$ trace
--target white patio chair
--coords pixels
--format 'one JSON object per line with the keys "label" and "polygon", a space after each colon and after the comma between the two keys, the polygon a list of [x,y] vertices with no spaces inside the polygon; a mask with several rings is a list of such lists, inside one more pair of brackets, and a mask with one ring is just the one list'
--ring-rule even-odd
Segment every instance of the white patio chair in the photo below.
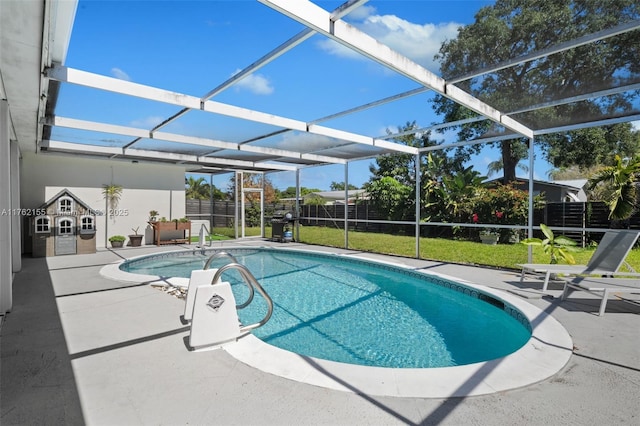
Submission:
{"label": "white patio chair", "polygon": [[561,300],[565,300],[572,290],[584,291],[602,298],[599,310],[599,316],[603,316],[605,312],[608,299],[610,295],[619,293],[626,294],[640,294],[640,280],[636,279],[622,278],[606,278],[584,277],[578,277],[571,280],[566,280]]}
{"label": "white patio chair", "polygon": [[[586,265],[544,264],[519,264],[522,268],[520,283],[524,280],[525,273],[545,274],[542,292],[547,291],[549,281],[552,274],[561,274],[573,276],[580,275],[611,275],[617,272],[624,263],[628,254],[636,242],[640,234],[638,231],[624,230],[610,230],[606,232],[596,250]],[[631,267],[627,265],[633,275],[634,271]]]}

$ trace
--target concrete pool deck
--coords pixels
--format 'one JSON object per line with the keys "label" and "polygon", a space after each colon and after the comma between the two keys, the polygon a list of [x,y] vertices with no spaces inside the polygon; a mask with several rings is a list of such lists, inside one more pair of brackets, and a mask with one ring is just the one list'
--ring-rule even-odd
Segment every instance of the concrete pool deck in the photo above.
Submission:
{"label": "concrete pool deck", "polygon": [[[605,317],[597,317],[599,300],[586,293],[575,293],[572,298],[560,304],[561,285],[550,285],[550,297],[526,299],[561,323],[569,332],[575,346],[567,365],[556,375],[527,387],[480,396],[436,398],[373,396],[342,380],[349,393],[291,381],[250,367],[223,351],[187,352],[183,340],[189,329],[179,322],[183,302],[145,284],[112,281],[99,275],[100,268],[121,258],[177,249],[173,247],[130,248],[101,251],[95,254],[37,259],[23,257],[23,269],[14,280],[14,310],[3,318],[0,343],[2,352],[0,400],[0,424],[97,424],[120,425],[145,424],[467,424],[634,424],[638,422],[637,396],[640,392],[640,305],[634,301],[610,300]],[[501,290],[518,289],[520,273],[317,247],[313,250],[346,253],[421,268]],[[264,240],[225,243],[225,247],[272,244]],[[523,284],[535,297],[542,281],[528,281]]]}

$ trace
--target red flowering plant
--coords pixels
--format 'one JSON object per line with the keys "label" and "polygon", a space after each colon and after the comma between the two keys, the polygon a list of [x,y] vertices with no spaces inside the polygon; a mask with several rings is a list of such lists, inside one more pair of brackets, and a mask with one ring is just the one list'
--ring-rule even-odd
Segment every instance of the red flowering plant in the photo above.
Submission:
{"label": "red flowering plant", "polygon": [[[482,187],[478,188],[474,197],[467,209],[472,223],[479,224],[487,224],[487,227],[480,231],[480,235],[493,234],[499,235],[502,242],[509,242],[515,234],[519,236],[519,231],[508,229],[491,227],[491,224],[510,225],[525,225],[527,220],[528,212],[528,195],[527,191],[518,190],[510,185],[497,185],[496,187],[490,188]],[[538,195],[535,200],[534,205],[540,204],[541,199]]]}
{"label": "red flowering plant", "polygon": [[[499,237],[500,233],[498,228],[487,227],[481,230],[480,233],[481,236],[488,236],[493,235],[497,238]],[[504,216],[504,211],[495,211],[494,216],[495,214],[495,222],[492,221],[491,223],[500,223],[500,221]],[[473,212],[472,219],[474,223],[479,223],[479,215]]]}

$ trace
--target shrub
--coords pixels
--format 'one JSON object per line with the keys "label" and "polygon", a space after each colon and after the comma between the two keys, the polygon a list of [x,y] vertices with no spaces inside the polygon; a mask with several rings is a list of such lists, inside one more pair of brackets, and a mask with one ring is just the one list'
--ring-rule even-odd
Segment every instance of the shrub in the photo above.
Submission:
{"label": "shrub", "polygon": [[[526,225],[528,216],[528,192],[517,189],[510,185],[498,185],[492,188],[482,187],[477,188],[475,195],[464,208],[466,212],[468,222],[485,224],[516,225]],[[500,239],[503,243],[509,241],[513,231],[508,229],[499,229]],[[537,195],[534,199],[534,208],[541,204],[543,198]],[[471,239],[475,239],[476,231],[470,233]]]}

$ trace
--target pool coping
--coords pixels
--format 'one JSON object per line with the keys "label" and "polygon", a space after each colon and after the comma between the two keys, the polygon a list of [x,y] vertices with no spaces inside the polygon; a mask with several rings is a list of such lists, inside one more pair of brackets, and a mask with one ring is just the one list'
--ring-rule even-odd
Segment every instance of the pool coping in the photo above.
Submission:
{"label": "pool coping", "polygon": [[[568,333],[557,320],[533,305],[507,292],[480,285],[448,275],[424,271],[394,262],[375,260],[352,253],[329,253],[297,247],[293,249],[263,246],[241,247],[241,249],[267,249],[287,251],[300,251],[324,255],[346,256],[363,261],[389,265],[428,276],[433,276],[456,282],[489,294],[504,301],[519,310],[528,320],[532,329],[532,335],[525,345],[515,352],[504,357],[489,361],[459,366],[434,368],[391,368],[362,366],[325,360],[299,355],[265,343],[251,334],[240,337],[237,341],[222,345],[222,349],[238,360],[261,371],[299,382],[340,391],[380,396],[438,398],[482,395],[520,388],[545,380],[555,375],[568,363],[573,351],[573,342]],[[131,274],[120,270],[119,266],[124,260],[107,265],[99,271],[102,276],[119,281],[155,284],[167,284],[182,287],[188,285],[188,278],[166,278],[150,275]],[[148,257],[144,255],[130,258],[125,260]],[[184,253],[185,250],[177,250],[170,253]]]}

